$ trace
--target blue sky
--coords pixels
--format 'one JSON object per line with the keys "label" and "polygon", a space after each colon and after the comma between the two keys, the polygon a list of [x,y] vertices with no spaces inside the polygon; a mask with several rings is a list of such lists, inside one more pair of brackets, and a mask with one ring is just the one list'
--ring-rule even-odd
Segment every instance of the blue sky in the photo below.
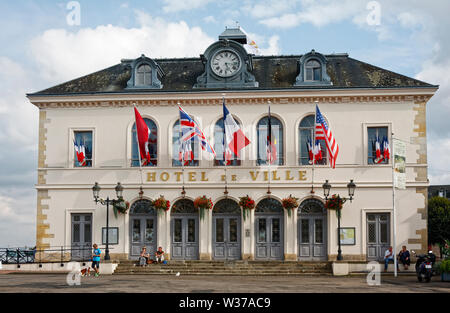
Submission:
{"label": "blue sky", "polygon": [[237,22],[258,44],[262,54],[302,54],[313,49],[322,53],[349,53],[350,57],[440,86],[439,90],[428,106],[428,130],[429,176],[432,184],[450,184],[450,127],[447,121],[450,111],[450,42],[448,34],[450,30],[450,1],[388,0],[371,1],[359,0],[283,0],[273,1],[225,0],[221,1],[203,0],[79,0],[81,25],[69,25],[66,17],[74,11],[66,7],[70,1],[32,0],[0,1],[0,125],[0,246],[34,245],[35,237],[36,193],[33,186],[36,182],[38,111],[26,99],[25,94],[47,88],[60,83],[119,63],[122,58],[136,58],[143,53],[151,57],[178,57],[197,56],[207,48],[227,26],[235,26]]}

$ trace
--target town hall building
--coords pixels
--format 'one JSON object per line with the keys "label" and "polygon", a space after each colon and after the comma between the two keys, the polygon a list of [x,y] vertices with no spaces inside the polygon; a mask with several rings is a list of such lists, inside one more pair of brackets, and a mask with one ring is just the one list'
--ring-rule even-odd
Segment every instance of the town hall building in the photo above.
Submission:
{"label": "town hall building", "polygon": [[[129,203],[129,210],[114,214],[113,205],[109,205],[109,228],[108,237],[111,259],[136,259],[144,245],[152,255],[160,245],[170,260],[244,260],[335,261],[340,239],[344,260],[369,261],[382,258],[386,249],[393,244],[394,220],[396,225],[396,251],[403,245],[418,251],[427,250],[427,182],[426,104],[439,87],[351,58],[346,53],[324,54],[314,50],[300,51],[298,55],[255,56],[245,49],[247,36],[238,28],[228,28],[199,57],[153,59],[143,54],[135,59],[124,59],[108,68],[27,96],[31,103],[39,108],[39,143],[37,195],[37,247],[44,250],[53,247],[91,247],[94,242],[103,247],[106,243],[107,206],[94,202],[92,187],[98,182],[101,198],[115,199],[118,181],[123,188],[123,199]],[[394,219],[392,197],[392,158],[376,163],[375,138],[386,138],[391,145],[393,136],[406,142],[406,189],[396,191],[396,215]],[[179,160],[180,128],[179,105],[199,124],[216,153],[216,158],[203,152],[197,140],[192,145],[194,159],[183,163]],[[330,167],[327,148],[322,144],[323,159],[313,166],[310,161],[307,146],[313,137],[316,105],[320,109],[339,146],[335,168]],[[235,120],[251,143],[226,166],[223,160],[223,100]],[[348,183],[352,180],[357,186],[352,201],[344,203],[340,225],[343,231],[339,237],[336,212],[325,208],[323,185],[327,180],[331,187],[330,195],[348,196]],[[135,105],[150,130],[148,146],[151,161],[140,167],[134,111]],[[269,120],[268,103],[276,153],[275,161],[269,165],[266,152]],[[214,208],[203,213],[194,207],[194,199],[203,195],[211,199]],[[255,201],[256,207],[244,215],[238,201],[247,195]],[[161,196],[170,201],[170,208],[165,211],[156,210],[151,202]],[[298,198],[299,206],[289,211],[283,208],[281,200],[290,196]],[[75,150],[78,145],[84,148],[86,162],[80,165]]]}

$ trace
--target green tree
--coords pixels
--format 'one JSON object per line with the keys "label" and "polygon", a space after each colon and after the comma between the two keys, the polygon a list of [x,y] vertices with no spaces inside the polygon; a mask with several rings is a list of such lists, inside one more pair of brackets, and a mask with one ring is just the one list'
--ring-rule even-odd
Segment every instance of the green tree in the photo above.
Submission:
{"label": "green tree", "polygon": [[442,247],[445,243],[445,239],[446,240],[450,239],[450,202],[447,198],[439,197],[434,197],[429,200],[428,205],[428,236],[430,244],[438,244]]}

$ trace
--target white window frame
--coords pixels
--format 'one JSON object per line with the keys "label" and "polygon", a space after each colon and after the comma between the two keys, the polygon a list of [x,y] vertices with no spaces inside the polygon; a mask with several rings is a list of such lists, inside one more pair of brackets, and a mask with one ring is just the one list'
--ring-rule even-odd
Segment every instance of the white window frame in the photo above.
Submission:
{"label": "white window frame", "polygon": [[[96,149],[97,145],[96,140],[96,129],[92,127],[87,127],[85,128],[79,127],[75,128],[70,128],[69,131],[69,141],[68,164],[68,168],[85,169],[95,168],[96,164],[95,165],[96,153]],[[91,131],[92,133],[92,166],[90,167],[75,167],[74,161],[75,163],[74,154],[75,154],[74,147],[75,132],[85,132],[87,131]]]}
{"label": "white window frame", "polygon": [[368,128],[383,127],[387,127],[388,129],[388,139],[390,147],[392,147],[392,127],[392,122],[382,122],[378,123],[364,123],[362,124],[363,134],[362,138],[363,138],[363,164],[366,166],[375,167],[392,166],[392,155],[391,155],[388,163],[386,164],[369,164],[368,159],[368,150],[369,146],[368,137]]}

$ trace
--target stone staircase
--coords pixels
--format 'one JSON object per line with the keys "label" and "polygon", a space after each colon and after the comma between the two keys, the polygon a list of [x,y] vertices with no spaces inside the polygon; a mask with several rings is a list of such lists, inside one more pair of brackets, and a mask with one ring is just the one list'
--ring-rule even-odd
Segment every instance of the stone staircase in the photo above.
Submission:
{"label": "stone staircase", "polygon": [[254,276],[307,275],[331,275],[332,271],[331,262],[309,262],[287,261],[245,261],[241,260],[233,261],[169,261],[169,264],[150,264],[144,267],[140,267],[136,261],[121,261],[114,273],[115,275],[126,274],[169,275],[174,275],[178,273],[181,275],[213,275]]}

